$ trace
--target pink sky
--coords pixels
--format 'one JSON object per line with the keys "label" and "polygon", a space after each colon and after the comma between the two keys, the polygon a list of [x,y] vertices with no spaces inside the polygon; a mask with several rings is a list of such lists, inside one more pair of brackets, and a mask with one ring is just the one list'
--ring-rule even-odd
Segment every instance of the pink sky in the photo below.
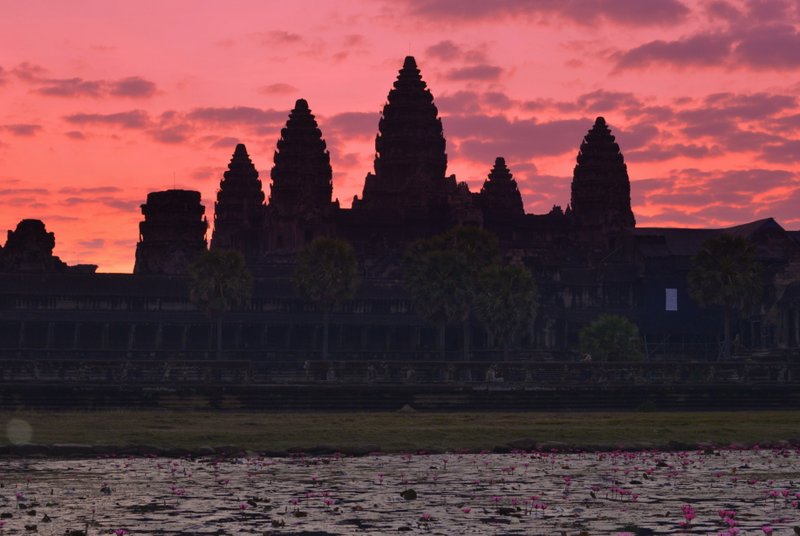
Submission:
{"label": "pink sky", "polygon": [[131,272],[138,238],[139,207],[148,192],[176,187],[199,190],[211,221],[215,192],[237,141],[245,143],[269,194],[269,173],[279,132],[296,98],[307,98],[331,151],[335,196],[347,207],[371,168],[380,111],[405,55],[414,55],[443,118],[450,172],[478,190],[497,155],[505,157],[521,188],[527,212],[542,213],[569,203],[569,186],[579,143],[597,115],[606,117],[628,162],[634,212],[639,226],[722,227],[771,216],[790,229],[800,229],[800,0],[706,1],[672,0],[535,0],[235,1],[116,2],[75,0],[68,2],[16,2],[4,4],[0,35],[0,230],[13,229],[21,218],[41,218],[56,235],[56,254],[69,263],[99,263],[100,271]]}

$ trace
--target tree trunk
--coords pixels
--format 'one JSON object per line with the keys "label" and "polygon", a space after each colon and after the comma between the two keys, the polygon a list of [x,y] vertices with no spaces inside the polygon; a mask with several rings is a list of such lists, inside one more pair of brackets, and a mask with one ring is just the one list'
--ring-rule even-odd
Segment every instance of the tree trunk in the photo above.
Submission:
{"label": "tree trunk", "polygon": [[323,360],[328,360],[328,344],[329,322],[329,311],[325,310],[323,312],[323,331],[322,352]]}
{"label": "tree trunk", "polygon": [[216,359],[221,361],[222,357],[222,336],[223,330],[222,315],[218,315],[216,322],[216,334],[217,338],[216,343]]}

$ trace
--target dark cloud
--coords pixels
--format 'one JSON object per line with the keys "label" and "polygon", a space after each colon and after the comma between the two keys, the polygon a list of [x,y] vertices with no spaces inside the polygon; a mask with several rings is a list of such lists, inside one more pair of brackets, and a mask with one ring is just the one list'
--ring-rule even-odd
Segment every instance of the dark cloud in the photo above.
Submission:
{"label": "dark cloud", "polygon": [[485,64],[478,64],[452,69],[445,74],[446,78],[456,81],[473,80],[495,80],[499,78],[503,71],[501,67]]}
{"label": "dark cloud", "polygon": [[77,125],[100,125],[117,126],[128,129],[139,129],[148,127],[150,122],[148,114],[144,111],[140,110],[132,110],[132,111],[107,114],[85,113],[81,113],[65,116],[65,120],[69,123]]}
{"label": "dark cloud", "polygon": [[65,187],[58,190],[58,194],[75,195],[109,193],[117,193],[122,191],[121,188],[114,186],[101,186],[97,187]]}
{"label": "dark cloud", "polygon": [[709,16],[713,20],[717,20],[721,19],[730,22],[740,21],[742,14],[736,6],[728,2],[719,0],[720,1],[713,1],[706,5],[705,8]]}
{"label": "dark cloud", "polygon": [[730,36],[722,34],[698,34],[674,41],[668,41],[658,40],[649,42],[619,54],[616,59],[616,69],[621,70],[635,68],[645,68],[655,64],[666,64],[679,67],[696,66],[707,66],[722,65],[730,55],[732,45]]}
{"label": "dark cloud", "polygon": [[140,208],[141,201],[121,198],[112,196],[105,196],[89,197],[76,195],[63,198],[60,202],[64,205],[72,207],[89,204],[90,205],[103,205],[120,211],[129,212],[134,212]]}
{"label": "dark cloud", "polygon": [[159,127],[151,130],[149,133],[153,139],[159,142],[167,144],[176,144],[188,141],[195,130],[189,125],[180,123],[163,127]]}
{"label": "dark cloud", "polygon": [[13,135],[23,137],[30,137],[34,136],[42,130],[42,126],[37,124],[7,124],[2,127]]}
{"label": "dark cloud", "polygon": [[78,245],[82,248],[87,249],[102,249],[105,245],[105,241],[102,239],[94,239],[90,240],[82,240],[78,241]]}
{"label": "dark cloud", "polygon": [[467,113],[475,110],[480,109],[480,96],[477,92],[471,91],[459,91],[452,94],[446,94],[436,97],[436,105],[441,112],[449,114],[458,114]]}
{"label": "dark cloud", "polygon": [[213,142],[210,146],[210,148],[225,148],[233,150],[239,142],[238,138],[230,137],[222,137]]}
{"label": "dark cloud", "polygon": [[87,138],[86,137],[81,131],[77,131],[73,130],[74,131],[69,131],[65,133],[66,134],[64,135],[73,140],[84,140]]}
{"label": "dark cloud", "polygon": [[487,19],[510,17],[533,17],[537,18],[557,16],[582,25],[592,25],[602,21],[635,26],[657,26],[672,25],[684,21],[689,13],[689,9],[678,0],[650,0],[646,2],[639,0],[402,0],[412,14],[428,20],[469,21],[483,21]]}
{"label": "dark cloud", "polygon": [[761,157],[768,161],[789,164],[796,164],[800,159],[800,140],[784,140],[778,143],[769,144],[762,148]]}
{"label": "dark cloud", "polygon": [[7,197],[21,195],[33,195],[37,196],[44,195],[49,195],[49,190],[41,188],[8,188],[6,189],[0,189],[0,197]]}
{"label": "dark cloud", "polygon": [[744,34],[734,49],[733,60],[735,65],[745,65],[754,69],[797,69],[800,65],[800,34],[793,26],[784,24],[757,27]]}
{"label": "dark cloud", "polygon": [[1,65],[0,67],[0,86],[1,86],[5,85],[8,81],[8,75],[7,73]]}
{"label": "dark cloud", "polygon": [[473,115],[457,115],[448,117],[444,126],[448,137],[458,143],[458,152],[462,157],[479,162],[491,162],[496,156],[503,156],[511,160],[526,160],[539,155],[555,155],[578,150],[582,138],[593,123],[587,119],[570,119],[539,123],[532,119],[510,119],[496,115],[475,114]]}
{"label": "dark cloud", "polygon": [[452,40],[445,40],[437,43],[426,48],[426,56],[445,61],[451,61],[459,58],[463,52],[460,46],[456,45]]}
{"label": "dark cloud", "polygon": [[270,31],[257,34],[258,39],[262,45],[289,45],[300,44],[304,42],[303,38],[300,34],[279,30],[274,31]]}
{"label": "dark cloud", "polygon": [[63,97],[100,97],[104,91],[104,84],[99,81],[94,81],[84,80],[80,78],[70,78],[68,79],[50,79],[42,81],[42,86],[36,90],[37,93],[48,96]]}
{"label": "dark cloud", "polygon": [[704,145],[694,144],[673,144],[669,145],[657,144],[650,145],[650,147],[625,153],[625,158],[629,161],[635,161],[639,162],[644,161],[663,161],[679,157],[697,158],[698,159],[707,157],[719,153],[718,149]]}
{"label": "dark cloud", "polygon": [[213,107],[195,108],[186,115],[188,119],[201,122],[216,124],[229,124],[252,125],[274,124],[284,122],[288,116],[288,112],[272,110],[266,110],[244,106],[237,106],[233,107]]}
{"label": "dark cloud", "polygon": [[268,95],[281,95],[297,93],[299,91],[296,87],[286,83],[278,82],[259,87],[258,90],[260,93]]}
{"label": "dark cloud", "polygon": [[148,98],[156,94],[157,90],[155,83],[138,76],[132,76],[116,80],[87,80],[79,77],[63,78],[56,78],[48,77],[46,68],[33,64],[25,62],[16,66],[13,72],[21,80],[35,86],[35,92],[45,96],[62,97],[88,97],[92,98],[109,97]]}
{"label": "dark cloud", "polygon": [[345,112],[328,117],[325,121],[325,126],[330,129],[346,137],[363,138],[372,138],[376,135],[378,130],[379,114],[371,112]]}
{"label": "dark cloud", "polygon": [[134,98],[146,98],[155,95],[157,90],[155,83],[140,77],[134,76],[109,83],[109,93],[113,96],[120,96]]}

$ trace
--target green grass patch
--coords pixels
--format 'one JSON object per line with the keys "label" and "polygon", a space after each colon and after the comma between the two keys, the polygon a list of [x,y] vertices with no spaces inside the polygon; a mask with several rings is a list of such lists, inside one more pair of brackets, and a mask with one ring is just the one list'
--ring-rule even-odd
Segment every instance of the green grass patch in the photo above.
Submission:
{"label": "green grass patch", "polygon": [[0,445],[10,444],[6,431],[12,419],[25,421],[32,429],[31,442],[39,444],[74,443],[94,445],[145,445],[164,448],[234,447],[256,450],[279,451],[325,446],[344,450],[373,445],[387,452],[419,450],[485,450],[524,439],[536,442],[556,442],[575,447],[651,446],[662,447],[672,442],[728,444],[734,442],[749,444],[800,440],[800,411],[719,412],[610,412],[542,413],[530,412],[508,413],[403,413],[375,412],[353,413],[278,413],[147,410],[117,411],[105,410],[74,412],[0,412]]}

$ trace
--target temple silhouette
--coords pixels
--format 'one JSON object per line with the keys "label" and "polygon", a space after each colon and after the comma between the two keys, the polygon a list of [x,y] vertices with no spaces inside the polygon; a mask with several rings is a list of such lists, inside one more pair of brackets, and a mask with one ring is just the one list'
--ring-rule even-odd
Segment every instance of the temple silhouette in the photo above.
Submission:
{"label": "temple silhouette", "polygon": [[[438,110],[413,57],[406,57],[378,121],[373,170],[366,175],[362,192],[347,209],[332,198],[334,176],[324,136],[306,99],[297,99],[277,142],[266,195],[263,174],[242,144],[236,145],[213,204],[213,229],[209,244],[207,214],[199,192],[176,189],[150,193],[142,206],[134,274],[96,274],[91,266],[68,266],[52,255],[55,239],[38,220],[22,220],[0,252],[0,357],[42,357],[209,358],[213,333],[206,318],[188,302],[186,267],[207,248],[240,250],[256,280],[252,303],[225,316],[222,344],[230,358],[258,360],[301,360],[318,358],[321,333],[319,313],[295,291],[291,281],[296,253],[318,236],[347,239],[357,251],[364,283],[357,297],[332,311],[330,347],[333,359],[392,360],[429,360],[437,357],[434,327],[416,315],[403,285],[401,261],[404,248],[415,239],[433,236],[458,225],[479,226],[496,235],[506,257],[531,269],[539,288],[539,308],[534,321],[513,345],[514,359],[557,359],[576,351],[579,331],[602,312],[621,314],[637,324],[644,339],[648,358],[717,357],[723,316],[713,309],[700,309],[689,296],[686,277],[691,259],[705,239],[725,232],[744,237],[754,244],[765,271],[765,293],[760,309],[735,321],[734,333],[741,352],[778,351],[800,348],[800,231],[787,231],[771,218],[724,229],[637,228],[630,200],[630,182],[622,151],[604,118],[599,116],[580,142],[568,206],[542,214],[526,214],[516,179],[501,155],[486,165],[487,177],[478,193],[447,173],[446,142]],[[480,324],[473,321],[470,332],[472,360],[499,358]],[[461,359],[461,326],[450,326],[446,334],[446,348],[452,359]]]}

